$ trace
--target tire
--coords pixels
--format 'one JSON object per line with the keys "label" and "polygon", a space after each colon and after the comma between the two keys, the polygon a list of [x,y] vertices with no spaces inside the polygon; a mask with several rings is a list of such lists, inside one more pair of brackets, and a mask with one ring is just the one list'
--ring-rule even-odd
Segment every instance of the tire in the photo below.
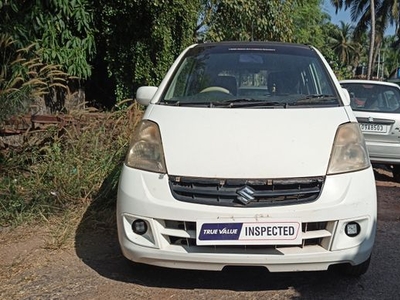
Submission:
{"label": "tire", "polygon": [[393,177],[395,180],[395,181],[400,182],[400,165],[393,165],[392,167],[392,171]]}
{"label": "tire", "polygon": [[362,263],[358,265],[354,265],[347,264],[342,266],[342,273],[348,276],[354,277],[358,277],[366,273],[369,267],[371,259],[371,255],[367,260]]}

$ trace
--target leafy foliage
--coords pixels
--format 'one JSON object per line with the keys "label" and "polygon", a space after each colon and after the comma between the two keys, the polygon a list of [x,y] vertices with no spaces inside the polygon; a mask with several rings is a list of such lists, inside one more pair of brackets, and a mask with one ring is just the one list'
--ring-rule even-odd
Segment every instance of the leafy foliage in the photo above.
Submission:
{"label": "leafy foliage", "polygon": [[296,0],[290,0],[285,1],[275,0],[268,1],[256,0],[250,0],[246,1],[238,0],[226,0],[224,1],[217,0],[209,2],[208,10],[212,13],[208,13],[209,19],[205,21],[208,28],[204,39],[213,41],[232,40],[266,40],[285,41],[289,42],[293,40],[293,22],[291,16],[294,11]]}
{"label": "leafy foliage", "polygon": [[36,220],[54,214],[62,214],[77,207],[86,205],[95,201],[102,201],[103,206],[114,202],[121,163],[125,154],[129,136],[141,114],[139,109],[135,106],[118,112],[94,116],[84,114],[75,116],[79,122],[67,127],[52,126],[43,131],[27,132],[26,141],[22,148],[3,150],[0,154],[0,162],[2,166],[0,170],[0,227],[19,223],[23,220]]}
{"label": "leafy foliage", "polygon": [[0,128],[3,123],[12,116],[28,112],[30,104],[34,98],[42,96],[46,94],[54,87],[65,88],[64,84],[66,79],[66,74],[59,70],[58,66],[42,63],[37,52],[33,51],[34,44],[22,49],[18,49],[15,42],[11,37],[4,34],[0,34],[0,53],[3,53],[0,58]]}
{"label": "leafy foliage", "polygon": [[158,85],[161,81],[173,61],[182,50],[195,41],[195,33],[200,5],[200,1],[186,1],[182,0],[176,1],[171,5],[169,1],[159,0],[152,1],[146,0],[125,1],[121,0],[100,0],[96,14],[99,18],[99,43],[108,66],[109,75],[117,79],[117,96],[119,100],[132,96],[132,91],[141,85]]}
{"label": "leafy foliage", "polygon": [[400,66],[400,49],[396,47],[394,48],[390,47],[394,44],[395,44],[396,40],[394,36],[389,36],[384,39],[384,42],[382,46],[382,59],[384,63],[385,69],[382,71],[387,78],[393,70]]}
{"label": "leafy foliage", "polygon": [[0,23],[0,32],[9,34],[17,42],[19,47],[23,47],[35,43],[36,50],[40,50],[41,58],[44,62],[62,66],[64,71],[73,76],[86,79],[91,75],[91,67],[89,63],[96,51],[94,35],[93,10],[90,8],[93,3],[89,0],[38,0],[32,1],[22,0],[0,0],[0,12],[2,16]]}
{"label": "leafy foliage", "polygon": [[355,41],[354,43],[352,37],[353,29],[351,25],[342,21],[341,21],[340,25],[339,30],[333,30],[331,34],[330,43],[332,49],[343,64],[350,64],[354,57],[356,52],[357,47]]}
{"label": "leafy foliage", "polygon": [[354,30],[354,37],[355,41],[359,41],[366,32],[370,31],[368,66],[368,73],[367,78],[370,78],[374,70],[377,57],[384,39],[384,33],[389,24],[391,25],[395,24],[397,29],[400,21],[399,4],[399,0],[373,0],[369,1],[359,0],[331,0],[331,2],[336,8],[336,10],[345,9],[350,9],[352,21],[357,23]]}
{"label": "leafy foliage", "polygon": [[352,78],[353,76],[353,68],[341,62],[337,55],[334,52],[331,48],[325,48],[325,50],[323,54],[336,76],[339,80]]}
{"label": "leafy foliage", "polygon": [[329,15],[321,11],[321,7],[322,1],[320,0],[308,0],[300,4],[296,4],[296,8],[292,15],[293,21],[293,42],[312,45],[319,49],[323,50],[326,46],[326,39],[327,37],[324,28],[328,23],[329,19]]}

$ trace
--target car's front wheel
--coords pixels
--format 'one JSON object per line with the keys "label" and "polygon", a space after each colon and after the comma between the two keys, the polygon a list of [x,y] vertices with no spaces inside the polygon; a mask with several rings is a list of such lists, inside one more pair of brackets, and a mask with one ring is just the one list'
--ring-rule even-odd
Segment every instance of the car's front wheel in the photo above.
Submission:
{"label": "car's front wheel", "polygon": [[392,171],[393,177],[395,180],[395,181],[400,182],[400,165],[393,165],[392,167]]}
{"label": "car's front wheel", "polygon": [[358,265],[353,265],[347,264],[342,266],[342,270],[341,271],[346,275],[353,277],[358,277],[366,273],[369,267],[371,259],[371,255],[367,260],[362,263]]}

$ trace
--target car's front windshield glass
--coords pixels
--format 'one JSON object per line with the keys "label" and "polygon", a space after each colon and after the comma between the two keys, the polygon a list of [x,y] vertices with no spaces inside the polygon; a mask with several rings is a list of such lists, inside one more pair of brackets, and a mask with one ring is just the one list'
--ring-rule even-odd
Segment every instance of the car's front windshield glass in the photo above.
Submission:
{"label": "car's front windshield glass", "polygon": [[353,83],[343,83],[342,86],[348,90],[350,95],[351,102],[351,106],[354,111],[365,111],[388,112],[386,113],[395,112],[400,112],[400,89],[394,86],[383,84],[385,83],[380,84],[369,82],[355,82]]}
{"label": "car's front windshield glass", "polygon": [[168,84],[167,90],[159,103],[164,104],[184,106],[254,107],[327,106],[336,106],[341,105],[329,76],[321,60],[312,49],[304,47],[272,46],[268,44],[252,46],[204,46],[191,49],[183,59],[174,75]]}

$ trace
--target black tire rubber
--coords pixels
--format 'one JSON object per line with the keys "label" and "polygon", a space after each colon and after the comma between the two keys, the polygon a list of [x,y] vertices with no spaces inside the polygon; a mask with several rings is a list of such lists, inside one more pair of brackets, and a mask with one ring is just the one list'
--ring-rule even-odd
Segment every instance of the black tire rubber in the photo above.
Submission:
{"label": "black tire rubber", "polygon": [[395,181],[400,182],[400,165],[393,165],[392,167],[392,171],[393,177],[395,180]]}
{"label": "black tire rubber", "polygon": [[358,265],[355,265],[353,266],[349,264],[341,266],[343,267],[341,271],[346,275],[349,276],[354,277],[358,277],[366,273],[369,267],[371,259],[371,255],[367,260],[362,263]]}

